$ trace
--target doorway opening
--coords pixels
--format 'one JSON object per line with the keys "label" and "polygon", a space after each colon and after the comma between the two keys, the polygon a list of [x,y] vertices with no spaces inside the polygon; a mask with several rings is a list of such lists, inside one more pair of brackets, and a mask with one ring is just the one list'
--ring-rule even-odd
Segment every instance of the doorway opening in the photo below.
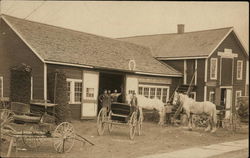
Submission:
{"label": "doorway opening", "polygon": [[[117,90],[118,93],[124,94],[125,87],[124,89],[125,83],[125,76],[124,74],[112,73],[104,72],[100,72],[99,77],[99,90],[98,99],[100,95],[103,94],[104,90],[110,90],[112,94],[115,90]],[[119,98],[118,96],[118,102],[122,102],[124,101],[124,97],[122,94]],[[98,100],[98,112],[99,112],[101,108],[101,104],[99,98]]]}

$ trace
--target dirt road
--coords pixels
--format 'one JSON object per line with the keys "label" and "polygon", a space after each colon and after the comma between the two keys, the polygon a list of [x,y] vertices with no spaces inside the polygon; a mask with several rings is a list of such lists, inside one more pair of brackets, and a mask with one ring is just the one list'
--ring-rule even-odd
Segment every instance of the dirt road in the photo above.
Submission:
{"label": "dirt road", "polygon": [[[196,129],[192,131],[188,131],[186,128],[169,126],[161,127],[154,123],[146,122],[143,125],[143,136],[136,136],[134,141],[129,140],[129,130],[128,126],[115,126],[111,134],[109,134],[107,129],[104,136],[98,136],[95,121],[74,121],[73,124],[77,133],[83,136],[93,142],[96,146],[92,146],[87,143],[83,144],[77,141],[70,153],[63,154],[59,154],[55,152],[53,148],[52,141],[50,140],[45,141],[40,148],[36,151],[29,151],[31,150],[14,152],[13,151],[12,156],[47,157],[69,157],[76,158],[80,157],[85,158],[110,158],[114,157],[119,158],[123,158],[130,157],[130,158],[152,154],[164,153],[187,148],[199,146],[209,145],[211,144],[248,138],[248,127],[243,128],[239,133],[233,134],[223,129],[218,129],[216,133],[207,133],[200,129]],[[7,143],[0,146],[4,149],[2,154],[6,154]]]}

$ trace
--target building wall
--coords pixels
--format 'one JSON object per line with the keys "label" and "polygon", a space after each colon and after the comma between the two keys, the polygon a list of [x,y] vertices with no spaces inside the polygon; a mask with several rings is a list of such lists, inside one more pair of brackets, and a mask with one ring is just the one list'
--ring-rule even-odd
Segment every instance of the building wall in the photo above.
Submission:
{"label": "building wall", "polygon": [[32,70],[33,82],[33,99],[44,99],[44,95],[43,86],[44,82],[43,80],[44,66],[42,62],[32,51],[15,33],[1,18],[0,21],[0,76],[3,76],[4,88],[4,94],[5,98],[10,96],[10,71],[11,67],[21,65],[19,64],[24,63],[30,66],[31,66]]}
{"label": "building wall", "polygon": [[[204,85],[205,63],[205,59],[197,59],[197,84],[195,92],[196,92],[196,100],[199,101],[203,101],[204,99]],[[187,67],[187,84],[189,84],[195,71],[195,59],[188,59],[187,61],[186,59]],[[177,70],[184,74],[184,60],[167,60],[163,61],[168,64]],[[179,86],[183,84],[183,78],[181,78],[177,80],[173,79],[173,82],[171,86],[172,87],[170,91],[171,93],[172,94],[175,88],[173,87],[177,87],[178,84]],[[193,84],[195,84],[195,79],[194,77]]]}
{"label": "building wall", "polygon": [[[242,91],[242,95],[245,95],[246,79],[246,74],[248,73],[246,70],[246,62],[248,58],[245,54],[242,48],[239,44],[239,42],[236,37],[234,33],[231,33],[221,44],[214,52],[208,60],[207,79],[207,83],[208,87],[210,87],[207,92],[207,97],[209,94],[209,89],[215,88],[216,92],[215,96],[217,97],[217,104],[219,104],[218,99],[219,101],[221,90],[220,92],[220,87],[223,86],[233,86],[232,102],[234,106],[235,100],[236,91],[240,90]],[[215,80],[211,80],[210,77],[210,66],[211,58],[217,58],[217,79]],[[233,59],[223,59],[222,60],[220,56],[218,56],[218,52],[224,52],[224,49],[231,49],[233,54],[234,53],[238,55],[239,56]],[[243,73],[242,80],[237,80],[237,60],[243,60]]]}
{"label": "building wall", "polygon": [[[62,66],[58,65],[48,64],[47,69],[48,74],[55,71],[56,70],[61,70],[65,72],[66,78],[77,79],[83,80],[82,79],[82,70],[83,70],[82,68],[66,66]],[[75,119],[80,119],[81,115],[81,104],[70,104],[71,114],[72,112],[72,118]]]}

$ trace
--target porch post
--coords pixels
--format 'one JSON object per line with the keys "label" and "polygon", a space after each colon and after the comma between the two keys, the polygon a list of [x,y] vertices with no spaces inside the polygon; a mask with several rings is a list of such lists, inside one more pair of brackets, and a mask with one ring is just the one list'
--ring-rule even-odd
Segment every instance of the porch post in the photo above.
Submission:
{"label": "porch post", "polygon": [[46,104],[47,102],[47,66],[45,62],[44,64],[44,98]]}

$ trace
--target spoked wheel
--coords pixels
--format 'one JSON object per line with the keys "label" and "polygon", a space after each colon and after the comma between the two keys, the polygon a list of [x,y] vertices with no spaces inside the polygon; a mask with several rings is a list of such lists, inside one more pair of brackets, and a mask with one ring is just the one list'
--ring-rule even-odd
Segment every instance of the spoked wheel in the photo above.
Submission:
{"label": "spoked wheel", "polygon": [[131,116],[129,121],[130,133],[130,139],[133,140],[135,135],[137,122],[137,113],[135,112],[133,112]]}
{"label": "spoked wheel", "polygon": [[108,121],[109,121],[108,128],[109,133],[111,133],[113,129],[113,124],[111,123],[112,111],[109,112]]}
{"label": "spoked wheel", "polygon": [[142,125],[143,119],[141,113],[140,115],[137,123],[138,133],[139,136],[142,135]]}
{"label": "spoked wheel", "polygon": [[39,136],[35,136],[33,135],[31,136],[26,136],[22,137],[22,141],[26,148],[27,147],[29,149],[37,149],[41,146],[42,142],[40,137]]}
{"label": "spoked wheel", "polygon": [[54,148],[58,153],[69,152],[72,148],[74,144],[75,138],[75,134],[73,125],[67,122],[62,122],[62,123],[58,125],[53,133],[53,137],[55,137],[54,146]]}
{"label": "spoked wheel", "polygon": [[105,125],[105,121],[104,123],[107,114],[106,113],[106,109],[102,108],[99,113],[97,119],[97,129],[98,133],[100,136],[104,134]]}
{"label": "spoked wheel", "polygon": [[11,111],[11,110],[6,109],[2,109],[0,112],[0,119],[1,127],[2,127],[6,124],[11,123],[9,122],[13,121],[13,117],[14,113],[12,112]]}

